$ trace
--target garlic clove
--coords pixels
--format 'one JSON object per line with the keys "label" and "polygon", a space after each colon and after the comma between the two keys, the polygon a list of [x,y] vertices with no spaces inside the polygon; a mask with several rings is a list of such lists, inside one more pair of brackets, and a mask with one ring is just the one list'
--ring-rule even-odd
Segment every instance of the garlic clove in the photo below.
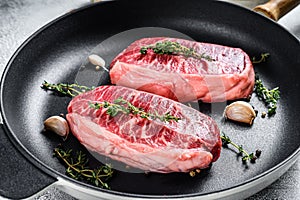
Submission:
{"label": "garlic clove", "polygon": [[228,119],[239,122],[246,123],[250,125],[252,125],[254,118],[255,120],[256,114],[256,113],[252,106],[248,103],[243,101],[237,101],[227,105],[224,112],[224,116],[227,120]]}
{"label": "garlic clove", "polygon": [[67,121],[63,117],[57,116],[52,116],[48,118],[44,121],[44,126],[45,130],[48,130],[54,132],[60,136],[65,137],[67,137],[69,133],[69,126]]}
{"label": "garlic clove", "polygon": [[101,57],[97,55],[93,54],[89,56],[88,55],[88,59],[90,63],[96,66],[95,69],[97,71],[101,70],[99,69],[101,68],[108,72],[110,71],[105,67],[105,60]]}
{"label": "garlic clove", "polygon": [[104,59],[97,55],[93,54],[88,57],[90,63],[92,63],[94,65],[98,66],[103,67],[105,66],[105,62]]}

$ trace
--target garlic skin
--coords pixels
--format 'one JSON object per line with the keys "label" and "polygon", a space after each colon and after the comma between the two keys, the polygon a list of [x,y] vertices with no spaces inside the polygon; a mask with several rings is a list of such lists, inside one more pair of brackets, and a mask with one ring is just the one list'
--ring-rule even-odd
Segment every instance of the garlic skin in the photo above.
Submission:
{"label": "garlic skin", "polygon": [[256,113],[253,108],[249,103],[242,101],[237,101],[227,105],[224,112],[224,116],[227,120],[228,119],[239,122],[246,123],[250,125],[252,125],[254,118],[255,120],[256,114]]}
{"label": "garlic skin", "polygon": [[57,116],[52,116],[48,118],[44,121],[44,129],[50,131],[54,132],[58,135],[63,137],[67,137],[69,133],[69,126],[67,122],[63,117]]}

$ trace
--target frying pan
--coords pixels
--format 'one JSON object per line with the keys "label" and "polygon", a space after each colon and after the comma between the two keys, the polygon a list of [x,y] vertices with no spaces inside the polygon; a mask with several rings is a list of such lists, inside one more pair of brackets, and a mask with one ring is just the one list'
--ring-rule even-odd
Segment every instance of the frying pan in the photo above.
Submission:
{"label": "frying pan", "polygon": [[[100,197],[104,199],[174,199],[220,199],[239,199],[248,197],[270,184],[286,171],[295,161],[300,153],[300,126],[298,122],[300,110],[299,100],[300,48],[299,41],[287,31],[272,21],[249,10],[227,3],[216,1],[199,1],[195,0],[185,1],[175,0],[171,2],[155,0],[151,1],[128,0],[104,2],[82,8],[57,19],[44,27],[30,37],[17,51],[8,64],[1,81],[1,111],[7,135],[24,156],[42,171],[50,176],[53,182],[49,187],[55,186],[78,198],[89,199],[95,199]],[[52,95],[40,89],[41,83],[45,80],[56,83],[61,82],[74,82],[79,67],[95,46],[110,37],[123,31],[145,27],[162,27],[185,34],[197,41],[214,43],[241,48],[251,55],[259,55],[263,52],[268,52],[271,56],[268,62],[255,66],[255,70],[268,88],[279,86],[281,91],[277,112],[274,116],[265,118],[257,117],[252,127],[245,126],[223,121],[221,113],[211,112],[211,108],[220,106],[216,104],[199,104],[200,110],[212,116],[226,133],[246,149],[250,150],[261,149],[263,153],[256,163],[241,164],[241,160],[232,149],[222,149],[221,157],[210,169],[204,170],[194,178],[182,173],[164,174],[154,174],[129,173],[118,171],[110,182],[111,190],[102,189],[71,179],[65,175],[65,169],[57,159],[52,157],[53,148],[62,142],[60,137],[42,132],[43,126],[43,120],[50,116],[65,112],[70,98]],[[72,136],[65,142],[72,148],[84,149]],[[250,101],[259,111],[265,109],[264,105],[253,95]]]}

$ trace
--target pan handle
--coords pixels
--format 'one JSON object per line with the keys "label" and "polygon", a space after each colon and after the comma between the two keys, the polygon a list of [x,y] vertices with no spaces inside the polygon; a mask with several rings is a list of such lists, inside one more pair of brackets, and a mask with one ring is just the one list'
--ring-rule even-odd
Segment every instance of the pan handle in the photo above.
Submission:
{"label": "pan handle", "polygon": [[271,0],[266,3],[261,5],[256,6],[253,10],[257,12],[259,12],[276,21],[280,20],[279,19],[290,11],[297,6],[300,2],[300,0]]}

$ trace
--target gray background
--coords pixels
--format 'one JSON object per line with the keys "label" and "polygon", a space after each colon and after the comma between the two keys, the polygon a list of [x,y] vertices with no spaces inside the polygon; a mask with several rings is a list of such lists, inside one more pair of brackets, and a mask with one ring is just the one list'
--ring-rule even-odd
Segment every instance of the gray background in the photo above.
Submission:
{"label": "gray background", "polygon": [[[90,3],[89,0],[0,0],[0,72],[1,74],[10,58],[19,46],[33,33],[48,22],[65,13],[82,6]],[[30,180],[19,178],[17,182],[12,182],[11,174],[22,177],[23,173],[22,168],[30,169],[31,166],[14,148],[7,149],[7,145],[11,143],[1,131],[0,136],[0,178],[0,200],[2,195],[10,197],[11,191],[18,190],[19,185],[30,186]],[[251,197],[247,200],[262,199],[284,199],[289,200],[300,199],[300,158],[278,181]],[[300,6],[299,6],[279,20],[279,23],[300,39]],[[62,192],[55,188],[51,188],[37,198],[45,200],[59,199],[74,200],[74,198]],[[251,9],[256,5],[263,2],[262,0],[225,0],[228,2],[232,2]],[[36,181],[44,179],[41,175]],[[30,176],[30,170],[25,174]]]}

